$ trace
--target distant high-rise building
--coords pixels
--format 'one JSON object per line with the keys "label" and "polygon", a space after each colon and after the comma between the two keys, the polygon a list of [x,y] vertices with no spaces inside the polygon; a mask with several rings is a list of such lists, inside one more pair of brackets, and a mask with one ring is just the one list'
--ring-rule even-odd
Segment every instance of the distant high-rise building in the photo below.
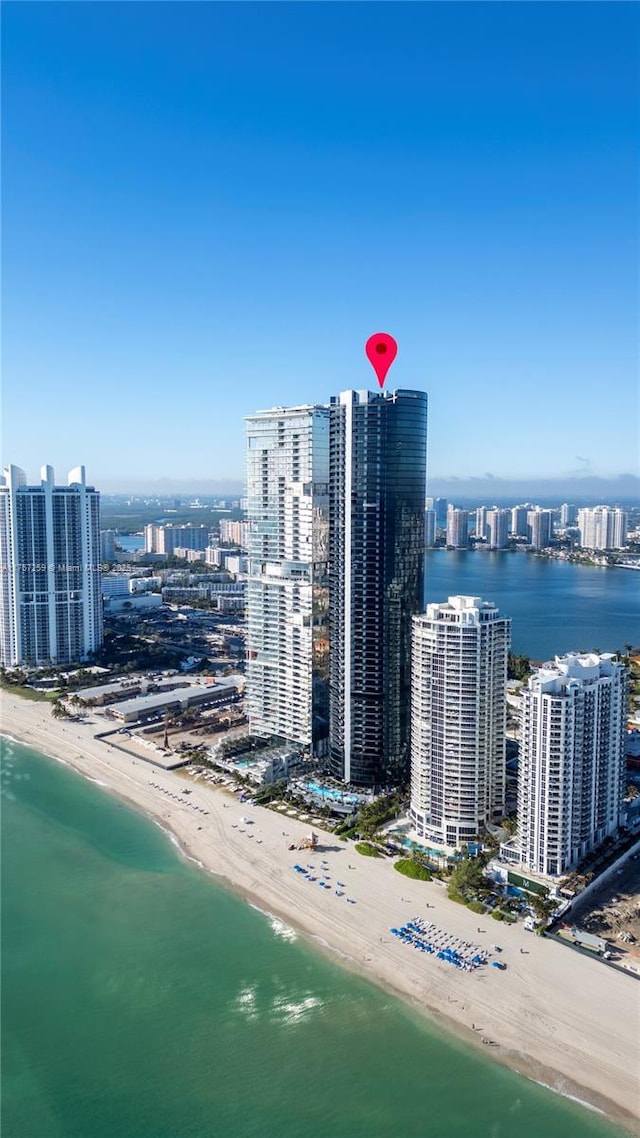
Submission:
{"label": "distant high-rise building", "polygon": [[104,530],[100,532],[100,542],[101,558],[102,562],[114,562],[116,554],[116,543],[117,531],[111,530]]}
{"label": "distant high-rise building", "polygon": [[247,629],[246,704],[252,731],[258,735],[278,737],[299,744],[319,755],[325,754],[328,731],[328,584],[327,580],[328,538],[329,408],[308,405],[262,411],[247,418],[247,484],[249,532],[248,624]]}
{"label": "distant high-rise building", "polygon": [[488,512],[486,506],[480,506],[476,508],[475,517],[475,533],[476,539],[487,540],[489,536],[489,530],[487,518]]}
{"label": "distant high-rise building", "polygon": [[232,521],[224,519],[219,522],[219,533],[221,542],[234,544],[238,546],[242,549],[248,549],[250,526],[249,522],[245,521]]}
{"label": "distant high-rise building", "polygon": [[537,507],[527,512],[527,517],[529,544],[535,549],[540,549],[548,547],[551,543],[553,532],[552,520],[553,516],[551,510],[544,510]]}
{"label": "distant high-rise building", "polygon": [[426,509],[435,509],[436,521],[436,529],[445,529],[447,522],[447,515],[448,503],[446,498],[442,497],[426,497]]}
{"label": "distant high-rise building", "polygon": [[425,510],[425,546],[428,548],[434,546],[436,533],[436,517],[435,510],[429,508]]}
{"label": "distant high-rise building", "polygon": [[162,555],[166,557],[172,557],[176,547],[192,550],[205,551],[210,542],[210,530],[208,526],[201,525],[149,524],[144,527],[145,547],[145,553]]}
{"label": "distant high-rise building", "polygon": [[447,546],[454,548],[466,548],[469,543],[469,518],[468,511],[457,508],[450,504],[448,507],[446,540]]}
{"label": "distant high-rise building", "polygon": [[506,548],[508,544],[509,536],[509,526],[511,518],[511,511],[497,508],[487,511],[487,521],[489,533],[488,538],[488,544],[491,549],[498,550]]}
{"label": "distant high-rise building", "polygon": [[626,673],[623,665],[607,654],[570,654],[538,669],[530,678],[523,694],[520,746],[518,800],[518,842],[522,863],[530,870],[547,876],[565,873],[608,836],[614,834],[619,826],[624,790],[625,762]]}
{"label": "distant high-rise building", "polygon": [[516,536],[528,537],[528,508],[525,504],[511,508],[511,532]]}
{"label": "distant high-rise building", "polygon": [[42,467],[40,486],[29,486],[23,471],[14,465],[5,469],[0,490],[0,661],[5,667],[70,663],[86,660],[102,644],[103,620],[100,569],[101,562],[100,541],[99,492],[86,484],[84,467],[76,467],[69,473],[67,486],[55,486],[53,467]]}
{"label": "distant high-rise building", "polygon": [[335,777],[367,787],[403,782],[408,774],[411,618],[423,606],[427,412],[427,396],[423,391],[400,390],[387,392],[345,391],[330,402],[330,765]]}
{"label": "distant high-rise building", "polygon": [[578,514],[578,525],[580,537],[580,545],[585,548],[597,550],[617,549],[623,548],[627,543],[628,514],[621,509],[602,506],[589,509],[581,509]]}
{"label": "distant high-rise building", "polygon": [[574,504],[565,503],[560,506],[560,523],[562,527],[567,527],[575,524],[577,517],[577,508]]}
{"label": "distant high-rise building", "polygon": [[468,841],[503,815],[505,799],[505,744],[507,657],[510,643],[510,619],[501,616],[495,605],[476,597],[452,596],[444,603],[427,605],[426,613],[413,619],[411,723],[411,819],[419,837],[452,847]]}
{"label": "distant high-rise building", "polygon": [[213,567],[220,567],[223,563],[227,551],[216,546],[208,546],[204,554],[204,559],[206,564]]}

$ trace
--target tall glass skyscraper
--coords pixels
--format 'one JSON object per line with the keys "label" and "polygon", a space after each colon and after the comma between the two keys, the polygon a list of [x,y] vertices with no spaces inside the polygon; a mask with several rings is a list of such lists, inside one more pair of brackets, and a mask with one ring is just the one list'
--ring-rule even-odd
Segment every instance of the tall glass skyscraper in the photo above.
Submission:
{"label": "tall glass skyscraper", "polygon": [[73,663],[84,660],[103,643],[103,612],[101,584],[99,493],[86,483],[84,466],[70,471],[67,486],[56,485],[53,467],[47,465],[41,469],[41,485],[29,486],[23,470],[9,465],[0,481],[0,662],[5,666]]}
{"label": "tall glass skyscraper", "polygon": [[332,399],[329,410],[330,480],[329,628],[330,632],[330,720],[329,757],[332,774],[345,781],[364,786],[383,786],[407,780],[409,769],[410,674],[411,618],[423,608],[427,421],[427,394],[419,391],[400,390],[393,392],[347,391]]}
{"label": "tall glass skyscraper", "polygon": [[249,531],[249,557],[246,689],[247,709],[252,731],[259,735],[292,741],[321,757],[326,753],[328,726],[327,554],[328,550],[329,408],[310,405],[261,411],[247,419],[247,484]]}

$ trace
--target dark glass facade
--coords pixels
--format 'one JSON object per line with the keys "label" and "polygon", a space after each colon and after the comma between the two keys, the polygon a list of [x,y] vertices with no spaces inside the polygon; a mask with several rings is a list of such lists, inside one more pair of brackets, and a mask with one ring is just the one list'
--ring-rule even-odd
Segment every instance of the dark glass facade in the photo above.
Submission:
{"label": "dark glass facade", "polygon": [[332,774],[341,779],[362,786],[384,786],[408,780],[409,768],[411,618],[422,609],[424,585],[424,517],[426,481],[427,397],[425,392],[400,390],[386,393],[346,392],[331,401],[330,412],[330,723],[329,756]]}

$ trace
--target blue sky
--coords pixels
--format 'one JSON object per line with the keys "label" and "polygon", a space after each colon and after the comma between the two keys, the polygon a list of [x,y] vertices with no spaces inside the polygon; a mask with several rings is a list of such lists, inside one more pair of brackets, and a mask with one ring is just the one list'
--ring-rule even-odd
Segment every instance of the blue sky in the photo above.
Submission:
{"label": "blue sky", "polygon": [[64,470],[82,461],[98,486],[171,478],[243,477],[243,416],[263,406],[325,400],[344,387],[377,386],[363,346],[372,331],[390,331],[400,348],[386,385],[425,388],[430,394],[430,470],[433,475],[520,477],[586,472],[607,475],[638,469],[638,238],[638,7],[624,3],[317,3],[155,4],[5,4],[3,13],[4,457],[35,473],[45,460]]}

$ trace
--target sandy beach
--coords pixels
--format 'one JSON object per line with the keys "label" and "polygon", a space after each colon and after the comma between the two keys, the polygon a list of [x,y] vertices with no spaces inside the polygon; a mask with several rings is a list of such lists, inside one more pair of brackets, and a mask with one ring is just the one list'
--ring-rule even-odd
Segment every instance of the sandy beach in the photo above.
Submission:
{"label": "sandy beach", "polygon": [[[414,882],[398,875],[390,861],[363,858],[345,843],[320,831],[320,849],[314,854],[288,852],[287,845],[302,838],[308,827],[274,811],[243,805],[227,792],[165,772],[122,753],[94,736],[108,726],[97,714],[83,723],[53,720],[49,705],[2,693],[0,730],[52,757],[61,759],[161,823],[174,834],[185,853],[236,891],[333,952],[339,962],[410,1001],[412,1005],[479,1048],[481,1052],[564,1094],[575,1096],[640,1134],[640,1025],[638,981],[560,945],[524,932],[522,925],[505,926],[448,901],[442,884]],[[507,971],[486,967],[470,974],[415,951],[391,936],[389,930],[418,915],[455,937],[488,948],[498,942]],[[319,865],[325,859],[332,884],[344,882],[344,895],[317,886],[292,870],[295,863]],[[193,788],[190,795],[180,794],[186,784]]]}

